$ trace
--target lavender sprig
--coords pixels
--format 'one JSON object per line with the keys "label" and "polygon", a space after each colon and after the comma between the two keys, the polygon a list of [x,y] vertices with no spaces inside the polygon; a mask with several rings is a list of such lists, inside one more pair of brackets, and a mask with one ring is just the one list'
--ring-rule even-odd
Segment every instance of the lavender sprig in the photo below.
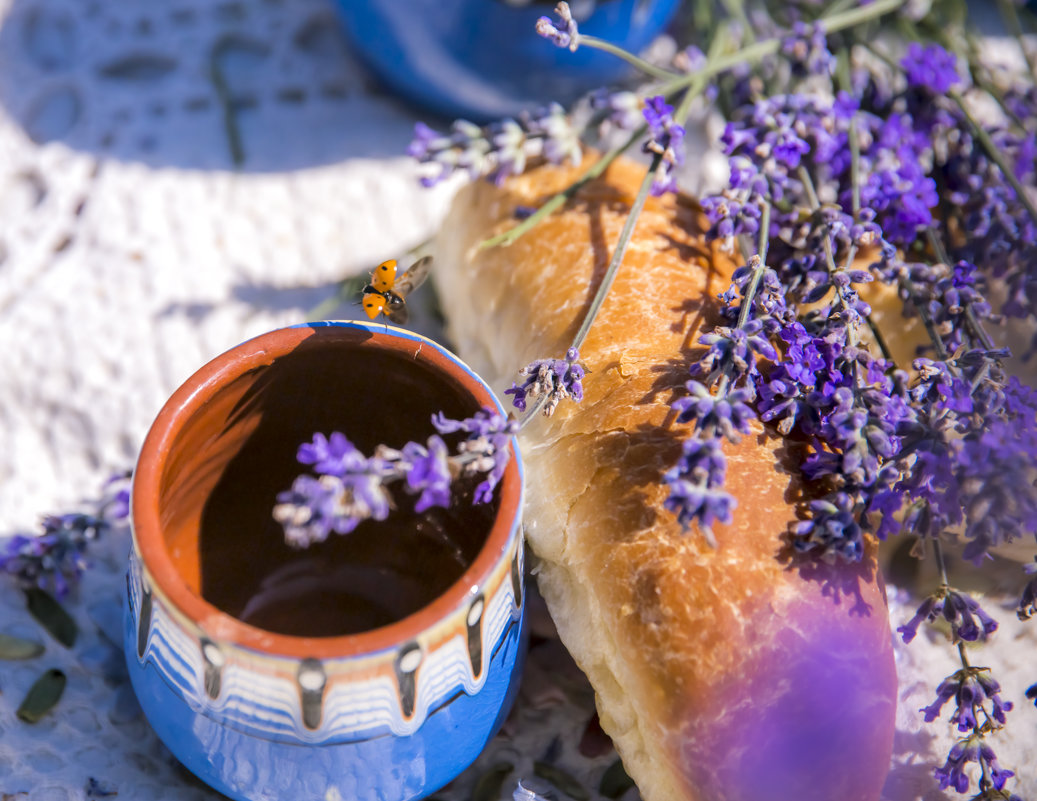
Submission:
{"label": "lavender sprig", "polygon": [[987,638],[997,630],[998,624],[970,597],[951,588],[948,583],[946,568],[939,540],[932,539],[932,546],[942,577],[942,585],[923,602],[912,619],[898,629],[906,644],[913,639],[921,622],[925,620],[932,623],[942,616],[950,625],[952,642],[956,647],[961,668],[942,681],[937,690],[936,699],[922,710],[926,723],[935,721],[948,701],[954,698],[956,705],[950,719],[959,731],[968,735],[954,744],[944,765],[933,770],[942,790],[952,786],[958,793],[967,793],[971,781],[965,770],[969,763],[977,762],[980,768],[978,783],[981,798],[1007,797],[1004,788],[1006,781],[1015,774],[998,766],[993,750],[985,738],[1004,727],[1007,713],[1013,709],[1013,703],[1000,699],[1001,686],[990,674],[990,668],[971,666],[963,643]]}
{"label": "lavender sprig", "polygon": [[675,121],[673,114],[674,110],[661,95],[647,99],[642,113],[648,125],[650,136],[643,146],[643,151],[657,155],[660,159],[660,167],[651,188],[652,195],[659,196],[668,192],[677,192],[677,185],[675,171],[683,164],[684,158],[683,142],[686,130]]}
{"label": "lavender sprig", "polygon": [[[937,719],[946,703],[953,698],[957,706],[949,719],[961,733],[981,728],[981,718],[1002,725],[1006,722],[1005,713],[1013,709],[1013,704],[1000,698],[1001,687],[999,683],[989,676],[989,668],[964,667],[944,680],[937,689],[937,697],[931,705],[921,710],[924,714],[926,722],[932,722]],[[991,710],[987,711],[986,704],[989,700],[992,706]]]}
{"label": "lavender sprig", "polygon": [[462,473],[468,475],[486,474],[486,478],[476,487],[473,503],[485,503],[491,501],[493,490],[502,478],[509,459],[509,440],[519,429],[519,423],[485,407],[472,417],[459,421],[448,419],[440,413],[433,416],[433,424],[440,434],[463,432],[469,436],[458,446],[458,462]]}
{"label": "lavender sprig", "polygon": [[470,418],[458,421],[446,418],[439,412],[432,417],[432,426],[442,435],[461,432],[468,436],[459,443],[456,453],[451,454],[440,435],[432,434],[425,443],[408,442],[399,450],[380,445],[372,456],[364,456],[342,432],[333,432],[329,437],[317,432],[310,443],[301,444],[296,458],[302,464],[311,466],[318,475],[302,474],[295,479],[291,488],[278,494],[273,516],[284,527],[286,543],[300,548],[324,541],[333,533],[348,534],[366,519],[385,520],[393,507],[388,485],[402,481],[404,491],[417,497],[414,508],[418,514],[434,506],[447,507],[451,504],[451,484],[460,475],[485,475],[474,491],[473,504],[489,503],[510,459],[509,441],[517,429],[516,423],[489,409],[482,409]]}
{"label": "lavender sprig", "polygon": [[559,2],[554,12],[559,16],[560,26],[555,24],[549,17],[541,16],[536,23],[536,32],[541,36],[547,39],[557,46],[568,49],[572,52],[576,51],[580,42],[580,37],[577,24],[572,15],[567,2]]}
{"label": "lavender sprig", "polygon": [[593,47],[622,59],[651,77],[666,80],[674,77],[674,73],[670,72],[640,58],[634,54],[597,37],[581,34],[567,2],[559,2],[555,9],[559,19],[558,25],[545,15],[539,18],[536,25],[537,33],[557,46],[575,52],[580,45]]}
{"label": "lavender sprig", "polygon": [[[679,462],[662,477],[669,490],[663,506],[673,513],[685,531],[695,522],[710,548],[718,546],[712,525],[716,522],[730,523],[737,500],[723,488],[726,478],[726,461],[722,448],[723,439],[734,442],[751,431],[750,423],[756,416],[749,404],[756,399],[753,378],[758,375],[757,356],[772,360],[778,357],[770,343],[759,334],[765,327],[761,318],[749,318],[757,290],[768,271],[761,255],[754,255],[749,264],[737,272],[730,293],[738,289],[743,293],[738,325],[732,328],[721,326],[698,338],[708,349],[704,357],[690,368],[692,378],[686,384],[689,395],[678,399],[670,406],[677,414],[677,422],[692,424],[692,433],[684,442]],[[765,221],[769,213],[765,208],[763,214]]]}
{"label": "lavender sprig", "polygon": [[998,628],[998,623],[986,613],[973,598],[952,588],[944,583],[924,600],[911,620],[897,629],[902,636],[904,643],[910,643],[917,634],[918,627],[924,621],[932,623],[941,617],[949,624],[953,644],[961,641],[974,642],[993,634]]}
{"label": "lavender sprig", "polygon": [[575,348],[571,348],[567,351],[565,359],[548,359],[536,360],[518,371],[525,379],[522,385],[515,384],[504,393],[513,396],[512,403],[517,410],[525,412],[527,408],[527,398],[531,396],[534,402],[541,401],[542,411],[545,416],[551,416],[560,402],[567,399],[579,402],[583,399],[583,390],[582,383],[585,373],[583,366],[579,364],[579,351]]}
{"label": "lavender sprig", "polygon": [[825,26],[821,21],[811,25],[801,21],[797,21],[793,24],[791,34],[782,41],[781,51],[788,58],[794,72],[799,77],[810,75],[830,75],[835,65],[835,59],[827,46]]}
{"label": "lavender sprig", "polygon": [[0,571],[16,578],[23,588],[37,587],[41,589],[51,588],[60,597],[65,597],[78,581],[89,564],[87,553],[90,544],[111,531],[117,525],[126,520],[129,509],[129,473],[120,473],[110,478],[105,484],[101,498],[91,504],[95,508],[89,512],[79,512],[45,516],[41,522],[42,532],[31,534],[16,534],[0,539]]}
{"label": "lavender sprig", "polygon": [[987,792],[991,790],[1002,791],[1008,778],[1015,776],[1012,771],[1003,769],[998,765],[996,755],[980,734],[973,733],[969,736],[957,741],[952,748],[944,765],[933,772],[943,790],[952,787],[958,792],[963,794],[969,791],[970,780],[965,770],[972,761],[979,765],[982,776],[979,782],[981,797],[988,797]]}
{"label": "lavender sprig", "polygon": [[[712,95],[716,88],[709,82],[721,74],[761,60],[779,51],[786,36],[778,36],[755,42],[733,53],[722,53],[723,36],[713,38],[705,64],[682,75],[659,74],[664,81],[653,94],[672,99],[684,92],[683,106],[703,93]],[[482,248],[510,245],[574,196],[583,185],[601,175],[612,161],[641,139],[647,128],[642,126],[626,141],[610,150],[570,186],[546,200],[539,209],[511,229],[481,243]],[[895,11],[902,5],[902,0],[876,0],[868,5],[823,16],[820,20],[828,34],[833,34]],[[580,43],[630,58],[630,54],[619,50],[595,37],[581,36]],[[446,156],[445,163],[446,174],[454,170],[454,159]],[[417,146],[418,159],[425,158],[422,147]],[[637,65],[649,71],[658,69],[651,65]],[[678,113],[675,119],[682,120],[686,115]],[[425,176],[423,183],[436,180]]]}
{"label": "lavender sprig", "polygon": [[434,169],[422,175],[420,180],[423,186],[430,187],[449,177],[456,171],[464,171],[472,178],[487,177],[499,185],[509,176],[522,173],[530,159],[542,157],[555,164],[567,161],[578,165],[581,159],[581,150],[577,133],[560,105],[553,103],[535,112],[524,114],[517,120],[508,119],[482,127],[464,120],[455,121],[449,134],[442,134],[420,122],[415,125],[415,137],[407,151],[409,155]]}

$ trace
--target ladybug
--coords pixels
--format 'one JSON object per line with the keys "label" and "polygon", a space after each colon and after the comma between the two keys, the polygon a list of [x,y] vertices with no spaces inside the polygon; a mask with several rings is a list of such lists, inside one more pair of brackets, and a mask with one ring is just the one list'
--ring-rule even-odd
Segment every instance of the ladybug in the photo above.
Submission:
{"label": "ladybug", "polygon": [[398,269],[396,260],[387,260],[376,267],[371,276],[371,281],[362,291],[362,307],[372,321],[383,312],[390,321],[400,326],[407,322],[409,314],[404,298],[422,283],[427,276],[432,257],[424,257],[416,262],[397,279]]}

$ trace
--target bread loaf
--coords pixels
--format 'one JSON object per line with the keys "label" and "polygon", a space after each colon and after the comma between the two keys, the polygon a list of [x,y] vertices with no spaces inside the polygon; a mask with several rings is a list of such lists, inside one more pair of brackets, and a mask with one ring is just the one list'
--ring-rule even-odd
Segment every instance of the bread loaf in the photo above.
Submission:
{"label": "bread loaf", "polygon": [[[595,688],[601,720],[646,801],[875,801],[891,760],[896,683],[886,605],[873,547],[861,564],[835,566],[787,557],[782,536],[796,518],[796,502],[806,491],[798,472],[802,451],[760,427],[727,450],[727,488],[738,499],[732,524],[715,526],[715,550],[694,529],[685,532],[663,505],[666,492],[661,475],[677,462],[686,428],[675,424],[669,404],[683,393],[700,334],[720,322],[717,295],[728,288],[734,263],[704,242],[702,215],[693,200],[649,198],[617,279],[580,353],[588,372],[582,404],[563,403],[552,417],[533,422],[519,437],[529,479],[524,529],[537,561],[536,576],[563,641]],[[562,358],[601,279],[645,169],[630,162],[619,162],[512,246],[479,250],[481,240],[513,227],[520,206],[536,206],[578,177],[572,169],[544,165],[498,187],[482,181],[460,191],[437,239],[434,277],[457,351],[501,393],[512,384],[520,367],[537,358]]]}

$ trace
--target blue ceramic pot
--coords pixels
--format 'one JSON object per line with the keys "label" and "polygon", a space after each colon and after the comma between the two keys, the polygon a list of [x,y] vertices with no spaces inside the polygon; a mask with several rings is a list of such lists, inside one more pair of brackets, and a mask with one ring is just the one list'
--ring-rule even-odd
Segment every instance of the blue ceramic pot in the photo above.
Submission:
{"label": "blue ceramic pot", "polygon": [[[329,636],[314,635],[315,617],[337,626],[340,597],[321,584],[339,548],[389,537],[389,552],[410,559],[416,575],[441,573],[405,521],[394,529],[372,520],[342,538],[332,535],[316,569],[305,552],[284,550],[283,532],[268,523],[275,490],[299,470],[291,455],[308,431],[341,429],[366,453],[375,438],[397,447],[427,427],[432,405],[445,406],[448,416],[469,416],[481,406],[502,409],[488,387],[457,358],[425,337],[379,325],[331,323],[285,329],[255,338],[208,363],[170,398],[146,438],[135,473],[132,500],[133,545],[127,583],[125,650],[133,687],[151,725],[177,758],[212,788],[241,801],[282,801],[296,798],[406,801],[423,797],[451,780],[473,761],[504,720],[516,692],[526,645],[523,599],[523,550],[520,525],[523,478],[515,446],[496,501],[482,522],[464,515],[443,525],[452,542],[476,543],[474,555],[426,602],[404,617],[374,628]],[[346,562],[334,568],[353,578],[329,589],[349,593],[366,582],[377,590],[372,602],[390,604],[410,591],[403,576],[386,567]],[[266,629],[243,621],[265,596],[283,616]],[[281,560],[305,580],[272,584]],[[252,596],[244,614],[232,615],[235,594]]]}
{"label": "blue ceramic pot", "polygon": [[[557,47],[534,32],[537,18],[553,15],[554,2],[507,3],[501,0],[338,0],[348,36],[358,55],[383,82],[402,97],[439,114],[482,122],[519,113],[555,100],[566,105],[590,89],[616,82],[630,73],[628,65],[612,55],[584,47],[573,52]],[[678,0],[602,0],[571,4],[581,32],[598,37],[635,52],[644,48],[668,24],[679,4]]]}

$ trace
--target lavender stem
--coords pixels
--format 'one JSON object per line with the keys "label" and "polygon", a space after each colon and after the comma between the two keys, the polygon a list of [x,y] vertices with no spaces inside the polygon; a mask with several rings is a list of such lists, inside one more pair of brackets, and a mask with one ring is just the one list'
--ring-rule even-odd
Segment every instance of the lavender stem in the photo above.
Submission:
{"label": "lavender stem", "polygon": [[581,33],[579,37],[579,44],[603,51],[615,56],[627,62],[636,68],[655,78],[663,80],[669,80],[676,77],[676,73],[656,66],[617,46],[607,41],[594,36],[585,35]]}
{"label": "lavender stem", "polygon": [[483,241],[478,245],[479,249],[485,249],[497,246],[509,246],[534,227],[543,219],[559,208],[585,185],[601,175],[616,158],[627,150],[647,132],[647,126],[641,126],[623,143],[611,149],[596,162],[576,181],[564,190],[556,194],[543,204],[532,214],[514,227],[503,233]]}

